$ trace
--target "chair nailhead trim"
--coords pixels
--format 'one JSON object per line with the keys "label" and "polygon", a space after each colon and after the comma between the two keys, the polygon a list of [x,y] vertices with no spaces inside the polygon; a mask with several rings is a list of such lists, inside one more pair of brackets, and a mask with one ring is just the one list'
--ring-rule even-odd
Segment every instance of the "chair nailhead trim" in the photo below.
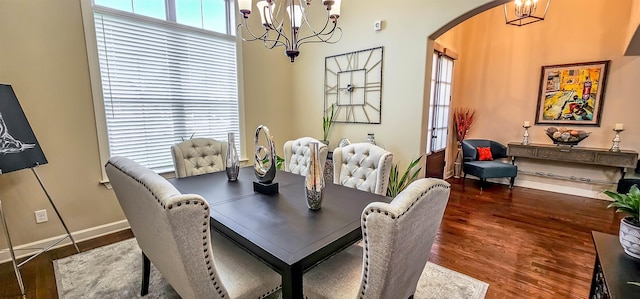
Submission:
{"label": "chair nailhead trim", "polygon": [[[155,193],[146,185],[139,180],[133,177],[115,165],[111,163],[106,163],[105,168],[110,165],[130,178],[134,180],[147,189],[154,197],[163,209],[172,209],[173,205],[167,205],[165,206]],[[211,265],[211,259],[209,258],[209,254],[207,254],[208,248],[207,241],[203,245],[203,249],[205,261],[207,265]],[[204,205],[204,202],[199,202],[205,212],[205,219],[208,219],[209,215],[209,207]],[[210,271],[209,275],[215,286],[217,283],[217,278],[214,274],[214,271]],[[208,230],[206,228],[207,224],[206,220],[203,224],[205,227],[203,230],[203,240],[207,240],[207,234]],[[218,287],[216,289],[221,298],[226,297]],[[184,201],[187,204],[189,204],[189,199]],[[178,201],[177,206],[180,206],[182,202],[179,202]]]}
{"label": "chair nailhead trim", "polygon": [[[363,283],[360,298],[364,298],[365,292],[367,286],[368,270],[369,272],[368,238],[366,222],[368,217],[371,213],[375,213],[382,214],[382,210],[378,208],[374,209],[372,208],[364,212],[364,215],[362,219],[362,228],[364,229],[363,233],[365,256],[365,264],[363,276]],[[404,215],[422,198],[434,188],[439,187],[446,189],[450,189],[450,187],[442,184],[435,184],[423,192],[418,196],[416,198],[407,209],[397,216],[389,213],[388,211],[384,211],[384,216],[390,216],[390,218],[394,220],[399,218]]]}

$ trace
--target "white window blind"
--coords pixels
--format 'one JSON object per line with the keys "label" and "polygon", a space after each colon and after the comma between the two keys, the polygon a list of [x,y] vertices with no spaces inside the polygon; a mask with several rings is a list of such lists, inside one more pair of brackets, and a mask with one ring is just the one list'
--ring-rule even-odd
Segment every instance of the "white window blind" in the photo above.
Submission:
{"label": "white window blind", "polygon": [[[159,172],[174,169],[169,146],[191,137],[206,137],[225,141],[229,132],[240,135],[239,122],[236,51],[236,41],[234,36],[210,33],[200,29],[192,29],[170,23],[94,8],[94,18],[110,151],[110,156],[124,156]],[[240,149],[239,138],[236,136],[236,149]]]}

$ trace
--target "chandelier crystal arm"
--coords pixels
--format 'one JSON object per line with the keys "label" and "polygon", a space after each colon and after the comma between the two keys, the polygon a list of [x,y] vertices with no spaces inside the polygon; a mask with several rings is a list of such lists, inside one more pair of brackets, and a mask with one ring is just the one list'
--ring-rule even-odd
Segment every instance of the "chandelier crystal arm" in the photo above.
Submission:
{"label": "chandelier crystal arm", "polygon": [[[336,27],[332,32],[316,35],[318,36],[311,36],[307,37],[301,42],[299,42],[299,46],[309,43],[323,43],[334,44],[338,42],[341,38],[342,36],[342,30],[340,27]],[[337,31],[339,33],[338,38],[334,38],[334,36]]]}
{"label": "chandelier crystal arm", "polygon": [[[272,49],[281,46],[288,47],[289,43],[285,36],[285,40],[283,41],[279,39],[282,33],[278,33],[278,38],[274,39],[268,38],[269,32],[274,31],[279,32],[276,30],[266,30],[262,35],[258,35],[254,34],[246,24],[246,19],[244,24],[240,24],[236,27],[239,32],[241,27],[245,27],[245,31],[252,37],[250,38],[241,37],[245,41],[252,41],[261,40],[264,44],[267,49]],[[267,44],[271,42],[271,45]]]}
{"label": "chandelier crystal arm", "polygon": [[[333,44],[340,40],[342,36],[342,31],[340,27],[337,27],[337,23],[329,21],[332,20],[328,18],[324,26],[321,31],[315,31],[310,25],[309,27],[313,34],[303,38],[299,39],[298,42],[299,46],[303,44],[310,43],[318,43],[323,42]],[[335,33],[336,32],[340,32],[340,36],[337,39],[333,40],[332,39]],[[331,22],[334,26],[328,31],[326,31]],[[316,40],[310,40],[314,38]]]}

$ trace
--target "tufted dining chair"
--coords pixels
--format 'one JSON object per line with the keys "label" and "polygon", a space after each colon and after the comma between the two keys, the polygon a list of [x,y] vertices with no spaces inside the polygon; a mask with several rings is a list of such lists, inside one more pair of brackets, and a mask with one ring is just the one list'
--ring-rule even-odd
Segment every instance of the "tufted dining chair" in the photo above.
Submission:
{"label": "tufted dining chair", "polygon": [[275,292],[280,288],[281,276],[226,238],[210,230],[210,209],[208,203],[201,196],[193,194],[182,194],[164,178],[149,169],[123,157],[111,157],[105,166],[110,182],[139,246],[142,251],[143,262],[142,297],[148,292],[150,269],[151,262],[166,280],[182,298],[263,298]]}
{"label": "tufted dining chair", "polygon": [[310,143],[314,142],[319,144],[319,165],[325,165],[328,152],[328,147],[316,139],[309,137],[304,137],[285,142],[284,147],[284,169],[285,171],[306,176],[308,172],[310,152],[309,147]]}
{"label": "tufted dining chair", "polygon": [[334,177],[334,184],[337,184],[381,195],[386,195],[389,177],[392,165],[393,154],[375,145],[368,143],[355,143],[334,149],[333,155]]}
{"label": "tufted dining chair", "polygon": [[176,177],[180,178],[190,176],[208,173],[225,170],[226,164],[226,155],[228,144],[229,143],[208,138],[193,138],[174,145],[171,148],[172,155],[175,168]]}
{"label": "tufted dining chair", "polygon": [[361,220],[363,247],[351,246],[326,260],[304,274],[303,281],[305,296],[309,298],[408,298],[415,293],[430,254],[431,248],[438,232],[450,192],[450,184],[442,180],[433,178],[424,178],[415,181],[393,199],[391,203],[373,202],[363,209]]}

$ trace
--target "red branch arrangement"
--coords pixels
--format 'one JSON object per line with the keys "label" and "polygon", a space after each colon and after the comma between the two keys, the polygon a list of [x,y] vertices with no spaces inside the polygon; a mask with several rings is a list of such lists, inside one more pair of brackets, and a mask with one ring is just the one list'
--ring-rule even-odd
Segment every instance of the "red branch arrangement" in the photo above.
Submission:
{"label": "red branch arrangement", "polygon": [[475,110],[469,108],[459,107],[455,109],[453,114],[454,122],[454,126],[456,133],[457,140],[460,142],[464,140],[473,122],[475,114]]}

